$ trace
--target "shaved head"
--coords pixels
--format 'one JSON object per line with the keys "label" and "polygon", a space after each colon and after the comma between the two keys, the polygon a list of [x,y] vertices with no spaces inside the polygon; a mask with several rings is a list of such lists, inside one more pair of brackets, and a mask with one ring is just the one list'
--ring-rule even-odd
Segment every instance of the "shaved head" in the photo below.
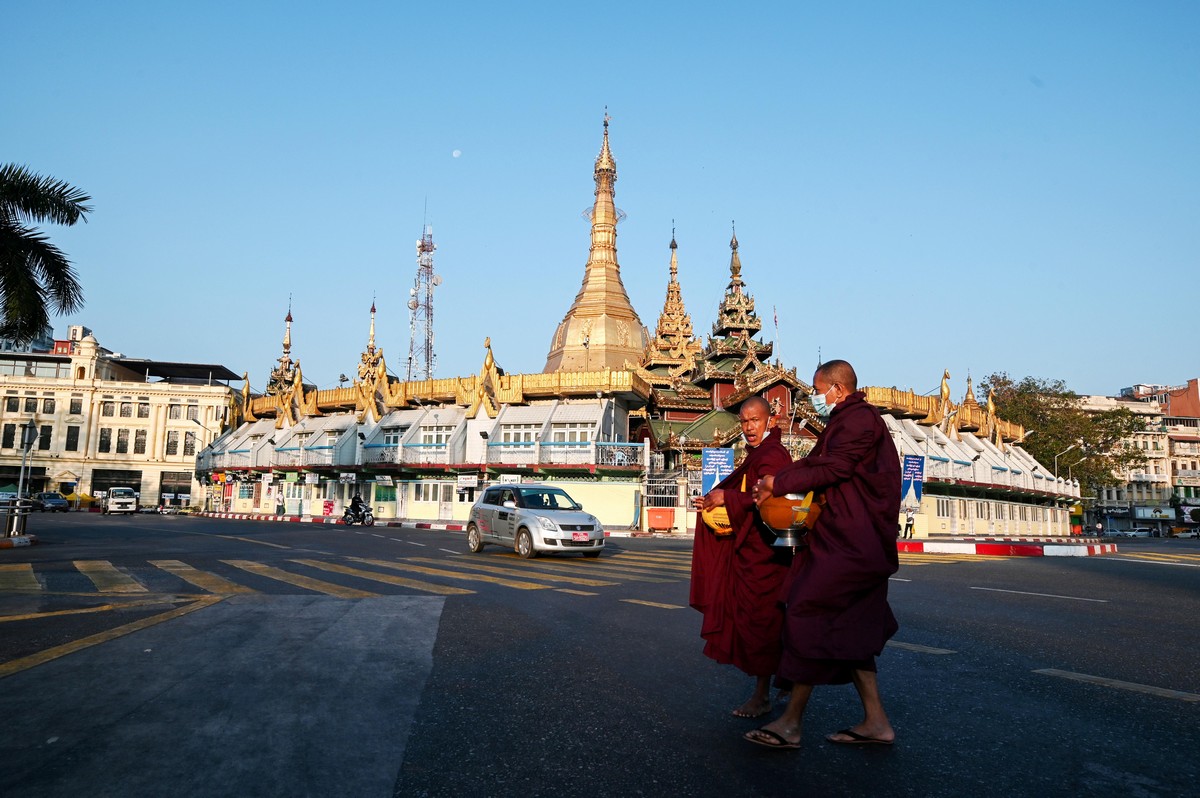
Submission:
{"label": "shaved head", "polygon": [[818,367],[814,376],[814,383],[819,376],[826,382],[832,384],[839,384],[851,393],[857,391],[857,376],[851,364],[844,360],[831,360]]}
{"label": "shaved head", "polygon": [[771,415],[771,407],[769,402],[761,396],[756,395],[750,397],[743,402],[739,410],[739,415],[751,410],[760,410],[767,415]]}

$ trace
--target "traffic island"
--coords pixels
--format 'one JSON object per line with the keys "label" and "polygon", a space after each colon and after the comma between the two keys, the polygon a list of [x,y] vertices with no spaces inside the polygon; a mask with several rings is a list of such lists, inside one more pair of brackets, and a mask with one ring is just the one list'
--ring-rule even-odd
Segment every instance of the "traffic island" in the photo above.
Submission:
{"label": "traffic island", "polygon": [[36,535],[26,534],[0,538],[0,548],[13,548],[34,545],[38,542]]}

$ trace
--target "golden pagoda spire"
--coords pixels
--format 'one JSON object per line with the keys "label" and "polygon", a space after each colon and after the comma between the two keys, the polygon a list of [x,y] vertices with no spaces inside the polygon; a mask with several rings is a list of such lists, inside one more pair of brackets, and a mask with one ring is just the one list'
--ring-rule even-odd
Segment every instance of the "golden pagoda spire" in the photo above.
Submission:
{"label": "golden pagoda spire", "polygon": [[646,341],[646,332],[629,299],[621,280],[616,245],[616,226],[624,216],[614,205],[615,185],[617,178],[616,164],[610,149],[608,130],[610,120],[606,111],[601,149],[594,166],[595,198],[591,214],[591,245],[581,288],[563,320],[557,327],[544,368],[544,372],[597,370],[605,368],[620,369],[632,366],[640,360]]}
{"label": "golden pagoda spire", "polygon": [[642,357],[640,373],[653,382],[655,377],[672,378],[685,376],[693,370],[702,347],[699,341],[694,337],[692,321],[685,307],[678,278],[677,246],[673,229],[670,245],[669,279],[663,309],[659,317],[655,336],[647,345]]}
{"label": "golden pagoda spire", "polygon": [[290,298],[288,312],[285,318],[285,332],[282,343],[282,354],[277,360],[277,364],[272,370],[268,379],[266,394],[271,395],[281,394],[291,384],[298,362],[292,360],[290,353],[291,347],[291,326],[293,321]]}

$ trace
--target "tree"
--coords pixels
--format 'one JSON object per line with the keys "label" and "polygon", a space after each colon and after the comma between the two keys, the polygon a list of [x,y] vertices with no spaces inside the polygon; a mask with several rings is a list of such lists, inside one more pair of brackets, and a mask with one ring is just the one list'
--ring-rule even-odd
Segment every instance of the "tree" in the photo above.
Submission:
{"label": "tree", "polygon": [[989,391],[994,391],[993,397],[999,418],[1024,426],[1028,438],[1021,445],[1043,465],[1052,467],[1059,454],[1058,468],[1060,477],[1068,472],[1086,488],[1084,496],[1100,488],[1123,482],[1124,470],[1146,464],[1146,457],[1132,445],[1132,434],[1144,430],[1144,421],[1125,408],[1092,413],[1080,408],[1078,395],[1068,389],[1063,381],[1026,377],[1015,383],[1005,372],[987,376],[980,385],[979,401],[985,404]]}
{"label": "tree", "polygon": [[32,224],[47,222],[71,226],[91,213],[90,196],[65,182],[32,173],[24,166],[7,164],[0,167],[0,336],[22,342],[31,340],[49,326],[49,308],[61,315],[81,309],[83,301],[82,289],[66,255]]}

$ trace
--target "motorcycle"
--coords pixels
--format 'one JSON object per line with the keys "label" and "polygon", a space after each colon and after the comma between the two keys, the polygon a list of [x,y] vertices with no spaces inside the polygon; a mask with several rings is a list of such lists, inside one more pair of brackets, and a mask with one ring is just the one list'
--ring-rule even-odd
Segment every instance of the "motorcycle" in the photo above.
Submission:
{"label": "motorcycle", "polygon": [[366,527],[373,527],[375,523],[374,515],[369,508],[364,507],[356,512],[353,508],[348,507],[345,511],[342,521],[346,525],[360,524]]}

